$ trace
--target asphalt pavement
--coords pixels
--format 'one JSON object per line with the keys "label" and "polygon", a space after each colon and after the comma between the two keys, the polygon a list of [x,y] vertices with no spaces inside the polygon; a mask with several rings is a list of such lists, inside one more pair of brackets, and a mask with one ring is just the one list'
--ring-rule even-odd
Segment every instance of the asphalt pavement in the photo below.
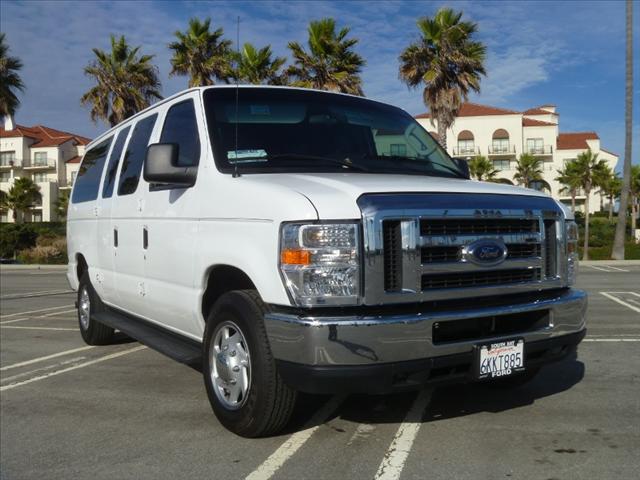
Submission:
{"label": "asphalt pavement", "polygon": [[576,357],[546,367],[531,384],[508,392],[475,385],[448,386],[402,395],[301,396],[293,420],[282,435],[264,439],[243,439],[225,430],[211,412],[200,373],[124,337],[108,347],[87,347],[80,338],[74,307],[75,294],[69,291],[63,270],[0,267],[0,479],[252,479],[547,479],[640,479],[640,265],[601,262],[582,266],[578,286],[589,291],[589,332]]}

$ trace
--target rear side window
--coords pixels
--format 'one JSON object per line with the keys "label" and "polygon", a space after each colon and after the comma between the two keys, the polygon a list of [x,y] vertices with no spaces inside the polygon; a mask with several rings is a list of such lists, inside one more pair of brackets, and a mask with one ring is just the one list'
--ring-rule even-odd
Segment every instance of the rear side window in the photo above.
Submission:
{"label": "rear side window", "polygon": [[119,196],[131,194],[135,192],[137,188],[148,144],[155,122],[157,118],[157,114],[139,120],[135,126],[124,157],[119,180],[118,191]]}
{"label": "rear side window", "polygon": [[178,165],[183,166],[194,166],[198,165],[200,154],[200,143],[194,103],[191,99],[172,106],[167,113],[161,136],[160,143],[176,143],[179,147],[178,152],[179,156]]}
{"label": "rear side window", "polygon": [[108,161],[106,174],[104,179],[102,193],[102,198],[108,198],[112,196],[118,165],[130,127],[128,126],[120,131],[118,135]]}
{"label": "rear side window", "polygon": [[86,152],[76,177],[72,197],[72,203],[77,203],[95,200],[97,198],[100,181],[112,138],[110,138],[93,147]]}

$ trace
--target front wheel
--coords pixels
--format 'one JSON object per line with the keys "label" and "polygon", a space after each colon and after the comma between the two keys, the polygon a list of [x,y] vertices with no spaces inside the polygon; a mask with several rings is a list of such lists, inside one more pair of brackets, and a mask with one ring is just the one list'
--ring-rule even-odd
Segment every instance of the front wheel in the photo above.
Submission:
{"label": "front wheel", "polygon": [[83,339],[88,345],[104,345],[108,344],[112,341],[115,330],[107,326],[96,321],[93,315],[103,309],[103,305],[99,297],[93,288],[89,279],[88,271],[82,275],[79,283],[77,303],[78,305],[78,316],[80,332]]}
{"label": "front wheel", "polygon": [[277,372],[266,334],[263,318],[267,308],[255,290],[239,290],[222,294],[209,315],[204,335],[203,372],[206,390],[213,410],[220,422],[229,430],[243,437],[259,437],[275,434],[286,425],[294,408],[296,392],[284,383]]}

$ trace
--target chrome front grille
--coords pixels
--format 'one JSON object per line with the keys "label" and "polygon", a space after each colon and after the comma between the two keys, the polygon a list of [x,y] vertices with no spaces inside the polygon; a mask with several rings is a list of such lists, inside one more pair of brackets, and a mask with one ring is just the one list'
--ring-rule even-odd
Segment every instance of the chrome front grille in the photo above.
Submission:
{"label": "chrome front grille", "polygon": [[[486,195],[408,194],[404,195],[373,195],[361,197],[359,203],[363,213],[365,257],[364,276],[364,303],[371,304],[430,301],[443,299],[475,297],[561,287],[562,281],[564,251],[562,247],[563,221],[562,213],[553,200],[545,197]],[[469,254],[475,244],[487,240],[504,245],[507,253],[494,264],[482,264]]]}

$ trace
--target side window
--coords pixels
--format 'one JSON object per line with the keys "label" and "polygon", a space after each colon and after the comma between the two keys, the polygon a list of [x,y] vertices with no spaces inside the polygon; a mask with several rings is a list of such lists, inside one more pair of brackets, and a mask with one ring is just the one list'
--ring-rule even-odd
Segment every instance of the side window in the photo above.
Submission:
{"label": "side window", "polygon": [[167,113],[161,136],[160,143],[176,143],[179,147],[178,151],[179,157],[178,165],[182,166],[194,166],[198,165],[200,154],[200,142],[194,104],[192,100],[188,100],[172,106]]}
{"label": "side window", "polygon": [[72,199],[72,203],[76,203],[94,200],[97,198],[100,181],[105,162],[112,139],[111,137],[92,148],[86,152],[78,171],[73,190]]}
{"label": "side window", "polygon": [[107,164],[107,169],[103,184],[102,195],[103,198],[108,198],[112,196],[118,165],[126,139],[130,129],[130,127],[128,126],[119,132]]}
{"label": "side window", "polygon": [[131,194],[135,192],[137,188],[150,136],[157,118],[157,114],[145,118],[137,122],[135,126],[125,154],[121,169],[118,188],[118,195],[121,196]]}

